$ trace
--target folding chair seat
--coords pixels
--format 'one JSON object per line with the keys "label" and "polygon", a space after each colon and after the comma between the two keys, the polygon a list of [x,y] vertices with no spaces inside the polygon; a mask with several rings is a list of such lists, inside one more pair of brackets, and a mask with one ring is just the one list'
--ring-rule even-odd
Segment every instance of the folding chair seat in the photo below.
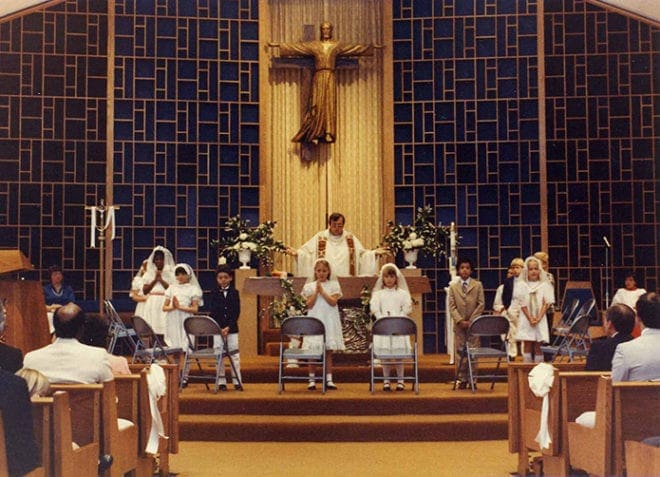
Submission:
{"label": "folding chair seat", "polygon": [[[417,329],[415,322],[407,317],[382,317],[375,321],[372,328],[371,358],[370,371],[370,391],[374,393],[374,382],[395,379],[413,382],[413,389],[417,395],[419,391],[418,356]],[[385,363],[392,366],[403,365],[404,369],[403,377],[387,377],[375,375],[375,365],[377,359],[381,364]],[[374,345],[374,337],[382,337],[389,340],[390,347],[381,347]],[[406,365],[412,365],[411,375],[405,373]]]}
{"label": "folding chair seat", "polygon": [[[223,358],[239,353],[238,349],[229,352],[226,339],[223,339],[224,343],[222,351],[214,346],[214,338],[221,335],[221,327],[208,315],[194,315],[184,319],[184,328],[188,338],[189,346],[185,353],[184,363],[181,380],[181,387],[191,379],[200,380],[204,382],[207,389],[209,389],[208,381],[213,380],[215,393],[219,390],[218,380],[221,376],[221,370],[224,365]],[[214,362],[215,372],[211,374],[205,374],[201,364],[203,360],[210,360]],[[239,388],[242,389],[242,382],[232,360],[229,359],[232,375],[238,382]],[[197,363],[199,374],[194,376],[190,376],[190,364],[193,360]]]}
{"label": "folding chair seat", "polygon": [[131,354],[134,354],[137,348],[137,341],[138,339],[135,330],[126,326],[109,299],[104,301],[104,307],[105,313],[109,322],[109,326],[108,331],[109,341],[107,349],[109,353],[113,354],[120,338],[125,340],[124,341],[128,347]]}
{"label": "folding chair seat", "polygon": [[[503,341],[501,337],[507,335],[509,328],[509,322],[504,316],[496,315],[480,315],[472,321],[467,331],[467,337],[465,347],[459,351],[460,357],[454,382],[454,389],[456,389],[456,383],[459,378],[458,372],[466,360],[468,365],[468,377],[471,390],[475,393],[475,383],[478,378],[490,379],[492,391],[496,380],[506,381],[507,376],[498,372],[503,358],[508,364],[509,360],[507,340]],[[496,368],[489,373],[477,374],[478,363],[482,364],[487,363],[496,364]],[[471,346],[470,341],[475,337],[479,338],[479,346]]]}
{"label": "folding chair seat", "polygon": [[590,340],[589,330],[590,314],[579,314],[571,325],[568,331],[556,345],[541,346],[541,352],[553,361],[559,357],[567,356],[569,361],[572,361],[575,356],[580,356],[587,357]]}
{"label": "folding chair seat", "polygon": [[[313,379],[308,376],[296,372],[297,368],[292,368],[289,375],[286,371],[286,364],[291,360],[303,361],[310,365],[321,365],[322,371],[320,377],[316,374],[314,381],[322,380],[322,391],[325,395],[326,389],[325,330],[323,322],[316,318],[307,316],[296,316],[285,319],[281,324],[280,333],[279,369],[278,378],[278,390],[281,394],[285,389],[285,381],[307,381]],[[318,337],[322,337],[319,346],[296,348],[289,348],[288,344],[291,338]]]}
{"label": "folding chair seat", "polygon": [[[149,364],[156,359],[165,359],[168,363],[175,364],[179,363],[179,358],[184,352],[182,348],[168,346],[163,344],[148,323],[142,318],[138,316],[133,316],[132,320],[137,339],[136,348],[133,354],[132,363],[141,362]],[[171,361],[170,357],[173,357]]]}

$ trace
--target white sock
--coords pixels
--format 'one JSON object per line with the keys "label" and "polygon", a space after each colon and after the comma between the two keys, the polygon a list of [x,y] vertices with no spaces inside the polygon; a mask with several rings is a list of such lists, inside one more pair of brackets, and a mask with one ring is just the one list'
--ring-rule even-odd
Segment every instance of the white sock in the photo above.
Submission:
{"label": "white sock", "polygon": [[539,363],[543,362],[543,355],[541,354],[534,356],[534,361],[535,363]]}
{"label": "white sock", "polygon": [[333,381],[332,377],[332,373],[327,373],[326,376],[326,380],[327,382],[331,382]]}
{"label": "white sock", "polygon": [[309,374],[309,379],[310,383],[315,381],[315,373],[311,372]]}
{"label": "white sock", "polygon": [[528,363],[529,363],[533,362],[531,353],[522,352],[523,360],[523,362]]}

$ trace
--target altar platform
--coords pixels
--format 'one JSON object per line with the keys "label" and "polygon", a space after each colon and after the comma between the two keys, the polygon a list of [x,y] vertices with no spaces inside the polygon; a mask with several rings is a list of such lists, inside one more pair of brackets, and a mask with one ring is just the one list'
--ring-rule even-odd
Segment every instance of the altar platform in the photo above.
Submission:
{"label": "altar platform", "polygon": [[[240,359],[245,391],[235,391],[230,385],[228,391],[215,394],[202,384],[191,384],[180,393],[180,436],[182,440],[209,441],[351,442],[418,441],[469,441],[507,439],[508,425],[507,405],[508,387],[506,383],[496,383],[492,391],[489,383],[480,383],[475,393],[468,390],[451,390],[455,367],[449,364],[448,354],[420,356],[420,393],[415,395],[409,383],[404,391],[384,392],[380,383],[372,395],[369,390],[369,366],[352,363],[334,366],[333,377],[338,390],[322,394],[318,385],[316,391],[307,391],[305,382],[287,384],[284,392],[279,395],[277,381],[277,358],[269,356]],[[575,363],[576,370],[584,368],[584,361]],[[306,375],[307,369],[299,367],[301,375]],[[506,373],[506,364],[501,372]]]}

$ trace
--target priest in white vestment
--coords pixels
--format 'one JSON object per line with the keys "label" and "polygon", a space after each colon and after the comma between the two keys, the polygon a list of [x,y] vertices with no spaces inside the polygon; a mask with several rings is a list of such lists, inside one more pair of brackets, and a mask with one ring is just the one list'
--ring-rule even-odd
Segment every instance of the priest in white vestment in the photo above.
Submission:
{"label": "priest in white vestment", "polygon": [[336,276],[364,276],[375,275],[377,271],[377,255],[380,250],[367,250],[355,236],[344,230],[345,218],[341,213],[332,213],[328,220],[328,229],[321,231],[316,234],[297,251],[291,251],[297,260],[297,276],[312,277],[314,264],[318,258],[325,258],[330,262],[333,272]]}

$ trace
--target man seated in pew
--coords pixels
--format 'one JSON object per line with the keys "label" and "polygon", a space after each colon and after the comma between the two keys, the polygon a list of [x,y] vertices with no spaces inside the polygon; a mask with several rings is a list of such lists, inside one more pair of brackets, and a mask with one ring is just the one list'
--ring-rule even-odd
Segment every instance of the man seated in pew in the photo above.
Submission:
{"label": "man seated in pew", "polygon": [[615,352],[612,363],[612,381],[643,381],[660,379],[660,335],[660,296],[654,292],[647,292],[638,299],[636,307],[637,313],[637,318],[641,328],[641,336],[631,341],[618,345]]}
{"label": "man seated in pew", "polygon": [[12,346],[6,344],[2,342],[4,338],[3,336],[6,320],[6,309],[2,300],[0,298],[0,369],[13,373],[19,370],[23,365],[23,355],[21,350]]}
{"label": "man seated in pew", "polygon": [[108,352],[104,349],[83,344],[80,341],[84,329],[85,315],[82,309],[75,304],[69,303],[56,310],[53,320],[56,338],[53,343],[42,348],[26,353],[24,360],[24,367],[38,370],[46,376],[51,383],[79,383],[86,384],[99,383],[112,380],[113,375]]}
{"label": "man seated in pew", "polygon": [[635,313],[629,306],[622,304],[616,304],[609,307],[606,312],[605,319],[605,325],[607,337],[593,341],[587,357],[585,371],[611,371],[612,367],[612,359],[618,345],[633,339],[631,334],[635,324]]}
{"label": "man seated in pew", "polygon": [[[636,321],[641,324],[642,335],[635,339],[618,345],[612,359],[612,382],[627,381],[641,381],[660,380],[660,343],[660,296],[654,292],[650,292],[641,296],[637,303],[637,312]],[[596,417],[594,411],[587,411],[580,415],[575,422],[583,426],[591,428],[595,427]]]}
{"label": "man seated in pew", "polygon": [[8,470],[10,476],[24,475],[39,466],[39,454],[34,437],[33,430],[31,403],[26,382],[22,378],[4,370],[0,369],[0,412],[3,422]]}

